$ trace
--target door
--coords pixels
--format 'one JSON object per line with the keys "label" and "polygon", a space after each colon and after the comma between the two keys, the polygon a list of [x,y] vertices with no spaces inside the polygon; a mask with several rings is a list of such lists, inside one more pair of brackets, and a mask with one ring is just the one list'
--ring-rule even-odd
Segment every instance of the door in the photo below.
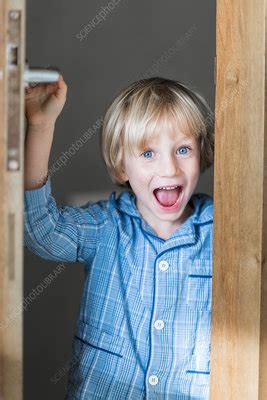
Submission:
{"label": "door", "polygon": [[262,400],[267,398],[267,266],[266,262],[267,242],[267,189],[266,100],[266,0],[234,0],[230,1],[218,0],[216,22],[216,53],[217,57],[215,154],[214,185],[214,231],[212,332],[211,345],[211,385],[210,398],[216,400]]}
{"label": "door", "polygon": [[23,344],[23,309],[22,305],[23,287],[23,189],[23,143],[24,121],[24,92],[23,83],[25,44],[25,4],[23,0],[10,1],[2,0],[0,16],[0,97],[0,186],[1,200],[0,204],[1,210],[0,239],[0,293],[1,297],[0,306],[1,323],[0,328],[0,349],[1,353],[0,394],[0,399],[22,399],[22,390],[23,380],[22,376]]}
{"label": "door", "polygon": [[24,303],[23,298],[23,199],[24,181],[23,176],[24,124],[24,87],[33,82],[47,82],[57,80],[59,75],[58,71],[37,69],[29,69],[25,61],[25,0],[2,0],[0,12],[0,157],[0,191],[1,195],[0,208],[1,221],[0,226],[0,350],[0,400],[17,400],[22,399],[23,387],[23,307]]}

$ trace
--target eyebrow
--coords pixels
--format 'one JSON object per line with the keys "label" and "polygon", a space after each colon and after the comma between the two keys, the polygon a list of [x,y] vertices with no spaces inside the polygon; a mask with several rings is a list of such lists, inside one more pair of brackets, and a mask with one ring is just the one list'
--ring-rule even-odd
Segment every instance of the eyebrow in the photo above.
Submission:
{"label": "eyebrow", "polygon": [[194,140],[194,138],[192,137],[185,136],[178,141],[184,141],[193,142]]}
{"label": "eyebrow", "polygon": [[[193,137],[189,137],[185,136],[185,137],[180,138],[175,142],[174,143],[180,144],[182,142],[192,143],[192,144],[194,143],[194,139]],[[156,145],[158,144],[156,139],[151,139],[153,140],[148,140],[146,144],[147,145]]]}

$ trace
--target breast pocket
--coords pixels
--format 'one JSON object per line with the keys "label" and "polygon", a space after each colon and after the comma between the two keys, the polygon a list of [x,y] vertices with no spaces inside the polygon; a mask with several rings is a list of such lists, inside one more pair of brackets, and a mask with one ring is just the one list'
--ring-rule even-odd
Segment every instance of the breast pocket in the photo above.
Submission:
{"label": "breast pocket", "polygon": [[209,354],[204,354],[192,355],[187,365],[185,381],[189,380],[190,386],[190,398],[195,399],[199,398],[199,394],[201,391],[201,398],[209,399],[210,375],[210,358]]}
{"label": "breast pocket", "polygon": [[195,259],[191,261],[188,267],[188,276],[187,299],[187,306],[193,309],[201,310],[211,310],[212,296],[212,262],[208,259]]}
{"label": "breast pocket", "polygon": [[188,364],[188,368],[185,373],[191,374],[195,374],[210,375],[210,353],[200,353],[198,354],[192,354],[190,360]]}

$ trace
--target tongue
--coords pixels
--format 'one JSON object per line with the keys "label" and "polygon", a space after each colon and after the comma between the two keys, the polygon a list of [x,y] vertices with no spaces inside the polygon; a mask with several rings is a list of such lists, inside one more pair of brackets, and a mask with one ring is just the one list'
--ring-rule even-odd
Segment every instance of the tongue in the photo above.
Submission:
{"label": "tongue", "polygon": [[163,206],[171,206],[176,202],[179,197],[180,193],[180,189],[177,188],[175,189],[168,190],[164,189],[156,189],[155,192],[154,192],[157,199]]}

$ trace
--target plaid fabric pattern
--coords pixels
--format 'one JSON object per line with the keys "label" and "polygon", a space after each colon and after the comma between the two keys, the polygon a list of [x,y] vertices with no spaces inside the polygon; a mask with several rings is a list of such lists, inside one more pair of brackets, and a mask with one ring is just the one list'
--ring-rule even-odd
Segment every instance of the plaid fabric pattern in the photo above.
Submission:
{"label": "plaid fabric pattern", "polygon": [[24,192],[24,246],[42,258],[55,261],[80,262],[85,264],[85,281],[75,333],[72,344],[72,361],[68,379],[68,386],[65,399],[72,400],[104,399],[121,400],[156,399],[209,400],[210,366],[210,346],[212,279],[213,198],[203,193],[193,194],[190,201],[194,209],[193,214],[166,240],[161,239],[141,216],[137,208],[134,193],[126,190],[117,196],[113,191],[107,200],[87,203],[80,207],[58,206],[51,192],[51,176],[42,187]]}

